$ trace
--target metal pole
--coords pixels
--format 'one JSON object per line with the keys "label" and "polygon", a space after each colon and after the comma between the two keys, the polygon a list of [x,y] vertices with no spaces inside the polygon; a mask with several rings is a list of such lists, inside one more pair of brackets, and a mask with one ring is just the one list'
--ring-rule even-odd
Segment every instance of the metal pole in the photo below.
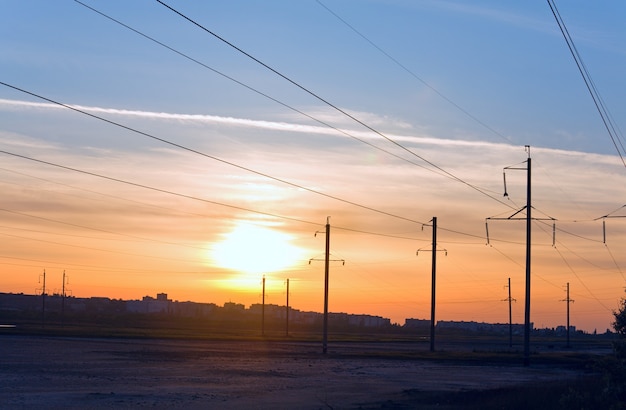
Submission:
{"label": "metal pole", "polygon": [[62,297],[62,316],[61,320],[62,322],[62,327],[64,324],[64,313],[65,307],[64,309],[65,301],[65,286],[66,278],[65,269],[63,272]]}
{"label": "metal pole", "polygon": [[265,276],[263,276],[262,281],[262,336],[266,335],[265,334],[265,286]]}
{"label": "metal pole", "polygon": [[511,287],[510,278],[508,278],[508,292],[509,312],[509,347],[512,347],[512,308]]}
{"label": "metal pole", "polygon": [[569,281],[567,284],[567,293],[566,297],[567,309],[567,327],[566,331],[567,337],[567,348],[571,347],[570,346],[570,300],[569,285]]}
{"label": "metal pole", "polygon": [[323,329],[323,354],[327,353],[328,320],[328,301],[329,279],[329,268],[330,246],[330,230],[329,217],[327,217],[327,223],[325,229],[326,236],[325,255],[325,274],[324,297],[324,306]]}
{"label": "metal pole", "polygon": [[46,273],[44,268],[43,274],[43,278],[42,295],[42,327],[45,327],[45,308],[46,288]]}
{"label": "metal pole", "polygon": [[531,284],[531,212],[532,208],[531,201],[531,168],[530,147],[527,146],[528,150],[527,171],[527,190],[526,221],[526,278],[525,301],[525,312],[524,335],[524,357],[523,362],[524,366],[529,366],[530,362],[530,306]]}
{"label": "metal pole", "polygon": [[433,217],[432,222],[432,273],[431,296],[431,310],[430,333],[430,351],[434,353],[435,347],[435,309],[436,287],[436,257],[437,251],[436,247],[437,243],[437,217]]}
{"label": "metal pole", "polygon": [[289,334],[289,280],[287,277],[286,282],[286,330],[286,336],[290,335]]}

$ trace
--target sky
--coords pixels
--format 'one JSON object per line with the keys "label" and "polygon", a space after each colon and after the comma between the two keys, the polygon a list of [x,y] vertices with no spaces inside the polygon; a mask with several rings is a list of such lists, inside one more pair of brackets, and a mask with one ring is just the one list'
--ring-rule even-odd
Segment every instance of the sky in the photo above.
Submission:
{"label": "sky", "polygon": [[526,218],[528,159],[531,175],[531,320],[536,328],[566,325],[566,285],[570,285],[570,323],[581,330],[603,332],[610,327],[626,285],[626,166],[623,159],[626,73],[626,5],[621,1],[556,3],[562,18],[618,132],[611,140],[547,2],[362,0],[185,2],[181,1],[3,1],[0,22],[0,183],[3,194],[0,209],[0,292],[42,293],[44,270],[48,293],[65,291],[74,296],[137,299],[163,292],[172,300],[251,305],[262,301],[262,277],[266,277],[266,303],[285,305],[287,278],[291,308],[322,312],[326,223],[330,225],[329,311],[384,316],[401,325],[406,318],[430,319],[433,219],[437,217],[436,266],[436,319],[508,323],[508,281],[510,277],[514,323],[523,323],[526,258]]}

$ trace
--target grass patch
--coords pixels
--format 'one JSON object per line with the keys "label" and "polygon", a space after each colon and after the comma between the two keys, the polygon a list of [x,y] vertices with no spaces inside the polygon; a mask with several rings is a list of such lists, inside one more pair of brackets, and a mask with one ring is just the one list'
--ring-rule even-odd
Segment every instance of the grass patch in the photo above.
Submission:
{"label": "grass patch", "polygon": [[510,410],[573,409],[620,408],[603,397],[602,391],[604,386],[601,378],[590,376],[570,381],[558,381],[526,384],[519,386],[485,390],[478,390],[455,392],[434,392],[414,390],[406,390],[399,397],[370,405],[363,405],[361,409],[412,409],[417,408],[427,410],[435,409],[442,410],[460,409],[473,410],[498,410],[505,409]]}

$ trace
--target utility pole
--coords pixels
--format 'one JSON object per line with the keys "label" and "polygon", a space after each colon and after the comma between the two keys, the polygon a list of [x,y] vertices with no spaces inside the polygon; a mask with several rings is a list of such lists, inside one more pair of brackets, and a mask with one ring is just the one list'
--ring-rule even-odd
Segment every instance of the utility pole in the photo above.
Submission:
{"label": "utility pole", "polygon": [[323,328],[323,354],[327,354],[327,346],[328,324],[328,302],[329,280],[329,274],[330,240],[330,230],[329,217],[327,217],[327,222],[325,228],[325,271],[324,294],[324,305]]}
{"label": "utility pole", "polygon": [[526,146],[528,150],[527,169],[527,193],[526,216],[526,268],[525,277],[526,281],[525,294],[525,311],[524,334],[524,357],[523,362],[524,366],[530,366],[530,308],[531,286],[531,219],[532,221],[531,213],[532,209],[531,202],[531,165],[530,146]]}
{"label": "utility pole", "polygon": [[511,284],[510,282],[511,280],[509,276],[508,281],[508,285],[505,287],[508,287],[508,298],[504,301],[508,301],[509,309],[509,347],[512,347],[512,301],[516,300],[511,298]]}
{"label": "utility pole", "polygon": [[288,336],[289,334],[289,278],[287,278],[286,281],[286,312],[285,335]]}
{"label": "utility pole", "polygon": [[571,299],[570,300],[569,283],[570,282],[567,282],[566,287],[566,299],[560,301],[565,301],[567,305],[567,311],[566,309],[567,314],[566,323],[566,347],[570,349],[570,303],[575,301]]}
{"label": "utility pole", "polygon": [[44,277],[43,278],[42,293],[42,327],[45,327],[45,307],[46,287],[46,273],[44,268],[42,276],[40,276],[40,282],[42,277]]}
{"label": "utility pole", "polygon": [[[430,351],[433,352],[435,351],[435,318],[436,296],[436,264],[437,242],[437,217],[433,217],[431,221],[432,223],[432,261],[431,284],[431,308],[430,331]],[[421,249],[417,249],[416,255],[418,255]],[[443,249],[442,251],[446,252],[447,256],[447,250]]]}
{"label": "utility pole", "polygon": [[[330,226],[329,222],[330,216],[328,216],[325,228],[325,258],[323,259],[325,263],[324,299],[323,329],[323,335],[322,346],[323,354],[327,353],[328,322],[328,302],[329,280],[329,265],[331,261],[341,261],[345,266],[345,260],[341,259],[337,260],[330,260]],[[321,259],[317,259],[313,258],[309,260],[309,265],[313,260],[317,261]],[[317,236],[318,231],[316,231],[314,236]]]}
{"label": "utility pole", "polygon": [[61,316],[62,326],[64,325],[64,321],[65,301],[65,292],[66,278],[66,274],[64,269],[63,273],[62,290],[62,297]]}
{"label": "utility pole", "polygon": [[[530,146],[526,144],[525,149],[528,155],[527,164],[526,168],[513,166],[505,167],[504,171],[508,169],[515,170],[523,170],[527,171],[527,197],[526,206],[517,211],[507,218],[485,218],[488,220],[526,220],[526,258],[525,281],[525,299],[524,322],[524,355],[523,362],[524,366],[529,366],[530,362],[530,334],[531,330],[530,313],[531,279],[531,220],[553,220],[553,247],[555,243],[555,218],[532,218],[531,183],[531,163]],[[504,196],[508,197],[506,185],[506,175],[503,171],[504,183]],[[515,216],[526,209],[526,217],[521,219]],[[487,235],[487,244],[489,244],[489,239],[488,226],[486,223]]]}
{"label": "utility pole", "polygon": [[261,318],[262,332],[262,336],[266,335],[265,334],[265,275],[263,275],[262,280],[262,311]]}

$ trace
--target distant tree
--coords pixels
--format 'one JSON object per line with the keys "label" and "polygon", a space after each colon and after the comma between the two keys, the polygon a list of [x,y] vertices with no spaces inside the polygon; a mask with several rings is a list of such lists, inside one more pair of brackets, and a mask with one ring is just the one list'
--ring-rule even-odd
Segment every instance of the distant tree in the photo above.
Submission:
{"label": "distant tree", "polygon": [[577,389],[579,390],[572,389],[561,397],[560,403],[563,408],[600,408],[610,410],[619,410],[626,409],[626,298],[622,298],[620,302],[618,310],[612,312],[616,320],[611,324],[618,336],[618,340],[613,343],[614,354],[599,358],[593,366],[596,371],[601,374],[601,382],[600,389],[593,390]]}
{"label": "distant tree", "polygon": [[613,323],[613,327],[621,339],[626,339],[626,298],[621,298],[620,306],[618,310],[613,312],[615,319]]}

